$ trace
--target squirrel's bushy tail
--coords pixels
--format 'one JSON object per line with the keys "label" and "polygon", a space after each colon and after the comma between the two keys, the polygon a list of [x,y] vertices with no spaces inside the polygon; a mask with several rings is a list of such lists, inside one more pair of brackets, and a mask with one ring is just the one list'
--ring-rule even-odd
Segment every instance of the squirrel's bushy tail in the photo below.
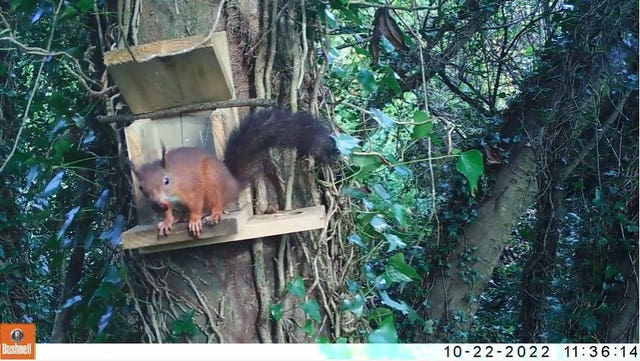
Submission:
{"label": "squirrel's bushy tail", "polygon": [[291,113],[283,110],[266,110],[253,113],[241,121],[240,125],[229,136],[224,156],[224,161],[231,173],[242,186],[249,183],[258,170],[260,161],[270,148],[296,148],[299,155],[312,155],[320,162],[331,162],[338,154],[335,142],[327,125],[306,112]]}

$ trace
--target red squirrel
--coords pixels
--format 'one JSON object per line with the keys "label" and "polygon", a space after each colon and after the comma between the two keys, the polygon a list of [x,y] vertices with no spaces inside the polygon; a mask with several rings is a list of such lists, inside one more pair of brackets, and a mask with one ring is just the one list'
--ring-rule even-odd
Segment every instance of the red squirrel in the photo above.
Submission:
{"label": "red squirrel", "polygon": [[299,155],[314,155],[319,162],[327,163],[337,155],[336,144],[325,124],[305,112],[290,113],[282,110],[268,110],[254,113],[242,120],[240,124],[229,136],[224,154],[224,163],[202,149],[182,147],[168,151],[162,145],[162,158],[132,169],[138,180],[141,192],[149,199],[155,212],[164,212],[164,219],[157,224],[159,235],[169,235],[175,220],[172,210],[177,206],[184,206],[189,213],[188,228],[193,237],[198,238],[202,231],[202,221],[210,227],[219,222],[225,206],[238,199],[240,193],[252,180],[259,170],[259,162],[270,148],[296,148]]}

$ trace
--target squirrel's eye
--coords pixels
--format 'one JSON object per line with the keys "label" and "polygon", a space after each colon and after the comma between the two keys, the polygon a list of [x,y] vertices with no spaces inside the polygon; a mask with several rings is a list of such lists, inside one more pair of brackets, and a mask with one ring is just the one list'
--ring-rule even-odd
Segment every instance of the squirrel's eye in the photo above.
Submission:
{"label": "squirrel's eye", "polygon": [[168,176],[164,176],[163,180],[164,184],[164,185],[168,185],[169,183],[169,178]]}

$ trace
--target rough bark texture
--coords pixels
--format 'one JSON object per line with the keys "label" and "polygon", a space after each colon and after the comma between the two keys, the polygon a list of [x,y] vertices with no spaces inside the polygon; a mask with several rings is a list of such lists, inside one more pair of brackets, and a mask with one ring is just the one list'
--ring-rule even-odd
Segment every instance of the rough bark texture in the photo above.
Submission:
{"label": "rough bark texture", "polygon": [[[319,250],[326,252],[326,231],[310,232],[189,249],[146,256],[134,255],[130,258],[132,273],[136,275],[131,287],[137,299],[147,342],[185,341],[194,342],[308,342],[332,324],[333,318],[325,317],[323,322],[313,324],[317,334],[307,335],[301,330],[306,318],[299,305],[314,296],[320,305],[322,314],[327,314],[336,303],[324,296],[334,297],[332,289],[323,294],[324,287],[332,277],[320,280],[320,274],[325,274],[323,257],[318,263]],[[303,97],[305,87],[291,86],[299,83],[295,73],[301,63],[309,63],[310,52],[305,53],[300,29],[299,10],[303,3],[292,1],[287,3],[234,0],[224,2],[222,10],[220,2],[181,0],[170,2],[155,0],[142,3],[139,13],[139,29],[132,27],[128,39],[138,43],[209,33],[213,24],[217,24],[216,31],[226,30],[232,64],[236,98],[267,97],[280,100],[282,107],[296,109],[298,97]],[[298,169],[295,159],[288,162],[275,154],[265,165],[266,181],[259,181],[254,188],[255,213],[309,205],[320,198],[308,196],[314,186],[307,169]],[[294,297],[286,293],[286,284],[298,276],[305,280],[307,297]],[[181,319],[189,321],[192,309],[197,332],[175,329]],[[270,318],[270,305],[282,304],[283,317],[276,322]],[[241,109],[241,116],[249,109]]]}
{"label": "rough bark texture", "polygon": [[[428,318],[439,321],[438,330],[432,335],[425,334],[425,342],[446,342],[455,329],[466,330],[472,322],[473,314],[477,311],[479,298],[499,261],[499,258],[520,215],[533,203],[537,188],[535,176],[537,163],[534,149],[528,141],[523,141],[513,149],[509,163],[504,165],[493,175],[494,182],[488,192],[489,196],[479,206],[477,219],[465,229],[464,233],[453,253],[447,275],[441,270],[431,279],[429,300],[431,305],[428,311]],[[526,133],[535,138],[539,130],[535,113],[529,112],[522,114],[513,112],[506,127],[520,128],[521,124],[529,125]],[[462,255],[470,256],[471,261],[464,261]],[[506,133],[513,133],[510,129]],[[456,316],[456,320],[451,319]]]}

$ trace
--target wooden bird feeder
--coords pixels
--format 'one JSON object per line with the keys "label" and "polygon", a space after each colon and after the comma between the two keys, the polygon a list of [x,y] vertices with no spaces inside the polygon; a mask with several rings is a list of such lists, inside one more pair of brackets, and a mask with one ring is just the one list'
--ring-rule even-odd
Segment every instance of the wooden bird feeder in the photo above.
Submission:
{"label": "wooden bird feeder", "polygon": [[[105,53],[105,64],[131,110],[135,115],[181,106],[207,102],[235,99],[231,64],[225,32],[217,32],[208,40],[203,36],[197,36],[161,41]],[[188,232],[186,223],[176,223],[168,236],[158,236],[156,225],[160,217],[152,211],[149,203],[139,190],[136,177],[132,175],[138,225],[122,233],[122,244],[125,249],[139,249],[143,252],[154,252],[255,238],[322,228],[326,225],[326,215],[323,206],[311,207],[266,215],[254,215],[249,191],[243,193],[236,204],[228,206],[220,222],[213,227],[204,226],[199,239],[193,239]],[[130,160],[137,166],[161,158],[161,143],[165,144],[167,150],[183,146],[203,148],[220,158],[223,153],[228,133],[240,122],[235,107],[208,111],[184,113],[178,116],[154,119],[148,118],[136,120],[124,130]]]}

